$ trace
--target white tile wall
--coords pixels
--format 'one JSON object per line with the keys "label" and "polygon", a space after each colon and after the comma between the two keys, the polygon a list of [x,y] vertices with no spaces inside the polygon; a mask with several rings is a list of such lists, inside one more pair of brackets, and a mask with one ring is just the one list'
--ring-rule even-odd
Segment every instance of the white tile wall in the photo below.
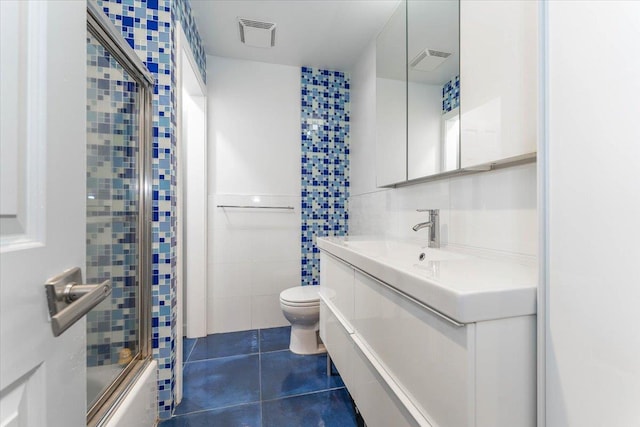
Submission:
{"label": "white tile wall", "polygon": [[[294,67],[208,56],[209,142],[211,156],[209,160],[210,191],[209,198],[209,301],[208,332],[212,333],[289,325],[279,307],[279,294],[283,290],[300,284],[300,68]],[[274,210],[217,208],[222,205],[294,206],[295,210]]]}
{"label": "white tile wall", "polygon": [[208,84],[209,144],[214,147],[212,152],[209,189],[222,194],[253,194],[300,195],[300,113],[301,109],[300,68],[296,67],[208,56]]}
{"label": "white tile wall", "polygon": [[[209,333],[283,326],[288,324],[279,307],[279,294],[283,290],[300,284],[300,196],[245,196],[220,194],[209,197],[210,219],[211,224],[209,268]],[[295,210],[272,210],[229,208],[218,208],[219,205],[293,206]],[[257,197],[261,199],[260,203],[253,202]]]}
{"label": "white tile wall", "polygon": [[350,216],[349,235],[375,235],[394,238],[417,238],[426,240],[426,228],[415,233],[411,228],[414,224],[426,220],[426,214],[415,212],[419,208],[440,208],[441,238],[442,244],[450,244],[537,256],[536,164],[531,164],[494,171],[440,180],[392,189],[378,189],[375,185],[375,105],[375,47],[373,43],[368,47],[356,64],[352,73],[352,90],[351,95],[353,123],[351,142],[351,175],[352,189],[349,204]]}

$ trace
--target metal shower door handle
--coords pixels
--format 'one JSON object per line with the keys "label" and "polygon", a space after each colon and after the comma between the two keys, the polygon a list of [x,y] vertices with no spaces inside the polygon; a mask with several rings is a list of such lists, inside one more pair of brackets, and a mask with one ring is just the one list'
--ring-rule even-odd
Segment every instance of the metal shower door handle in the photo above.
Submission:
{"label": "metal shower door handle", "polygon": [[45,283],[45,287],[53,335],[57,337],[81,318],[93,308],[110,295],[112,287],[109,279],[97,285],[90,285],[82,284],[82,276],[80,267],[75,267],[65,271],[61,274],[50,279]]}

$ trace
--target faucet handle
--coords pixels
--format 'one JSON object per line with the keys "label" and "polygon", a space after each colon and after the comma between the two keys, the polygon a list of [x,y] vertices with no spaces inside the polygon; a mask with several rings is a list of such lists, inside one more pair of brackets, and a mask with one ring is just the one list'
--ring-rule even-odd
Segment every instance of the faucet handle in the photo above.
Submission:
{"label": "faucet handle", "polygon": [[431,215],[438,215],[439,213],[439,209],[416,209],[417,212],[427,212]]}

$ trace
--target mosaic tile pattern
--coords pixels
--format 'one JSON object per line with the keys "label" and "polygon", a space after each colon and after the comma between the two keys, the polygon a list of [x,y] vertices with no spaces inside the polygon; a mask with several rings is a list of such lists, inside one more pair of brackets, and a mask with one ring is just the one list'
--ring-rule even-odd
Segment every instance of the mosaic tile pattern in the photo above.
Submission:
{"label": "mosaic tile pattern", "polygon": [[203,80],[206,84],[206,54],[193,16],[191,12],[191,8],[189,0],[176,0],[176,5],[174,9],[177,15],[177,19],[181,24],[189,43]]}
{"label": "mosaic tile pattern", "polygon": [[121,349],[127,348],[135,353],[138,348],[137,306],[138,252],[137,224],[138,218],[138,130],[136,105],[137,85],[102,46],[90,35],[87,39],[87,205],[86,246],[87,250],[86,283],[97,283],[110,278],[112,286],[112,296],[87,315],[87,367],[118,364]]}
{"label": "mosaic tile pattern", "polygon": [[442,93],[442,110],[443,114],[448,112],[454,109],[459,107],[460,99],[460,77],[459,75],[454,78],[448,82],[443,86]]}
{"label": "mosaic tile pattern", "polygon": [[[158,378],[159,418],[165,419],[170,417],[174,408],[176,320],[176,217],[176,118],[175,29],[178,18],[188,30],[191,45],[202,46],[190,12],[190,6],[186,0],[96,0],[98,4],[121,32],[156,79],[153,100],[153,131],[152,154],[153,160],[152,213],[153,217],[152,232],[152,340],[153,356],[158,362],[159,369]],[[193,56],[204,63],[205,58],[199,47]]]}
{"label": "mosaic tile pattern", "polygon": [[302,250],[301,271],[302,285],[319,285],[319,250],[314,242],[314,236],[342,236],[347,234],[348,228],[347,202],[349,195],[349,162],[350,80],[347,73],[301,67],[301,134],[302,144],[301,187],[301,244]]}

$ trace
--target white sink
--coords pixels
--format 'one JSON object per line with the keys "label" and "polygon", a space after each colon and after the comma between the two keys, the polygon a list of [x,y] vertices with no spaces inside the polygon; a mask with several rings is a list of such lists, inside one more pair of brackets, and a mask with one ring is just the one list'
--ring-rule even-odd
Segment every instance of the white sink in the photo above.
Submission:
{"label": "white sink", "polygon": [[536,313],[537,271],[535,264],[519,262],[506,258],[476,256],[444,249],[435,249],[416,242],[352,237],[318,237],[318,248],[373,276],[425,304],[462,323],[467,323]]}

